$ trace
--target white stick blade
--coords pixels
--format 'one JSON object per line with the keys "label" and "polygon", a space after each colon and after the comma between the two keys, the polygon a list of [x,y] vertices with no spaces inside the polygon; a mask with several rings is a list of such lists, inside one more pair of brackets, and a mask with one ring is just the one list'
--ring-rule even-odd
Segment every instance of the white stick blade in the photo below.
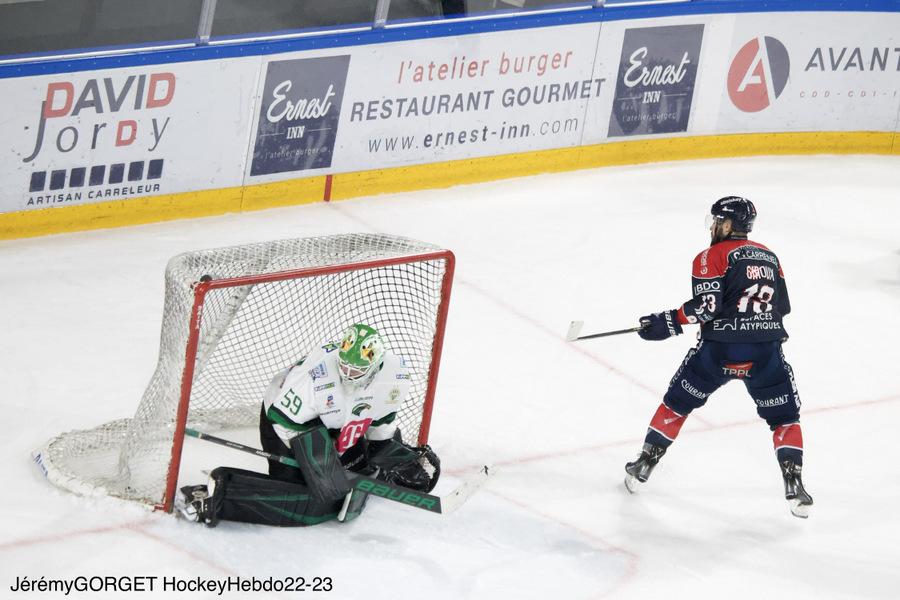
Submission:
{"label": "white stick blade", "polygon": [[566,341],[575,341],[578,337],[580,333],[583,326],[583,321],[571,321],[566,337]]}
{"label": "white stick blade", "polygon": [[481,488],[487,480],[494,472],[494,467],[487,465],[480,467],[478,472],[466,478],[461,485],[451,492],[444,496],[441,496],[441,514],[447,514],[452,513],[468,500],[468,498]]}

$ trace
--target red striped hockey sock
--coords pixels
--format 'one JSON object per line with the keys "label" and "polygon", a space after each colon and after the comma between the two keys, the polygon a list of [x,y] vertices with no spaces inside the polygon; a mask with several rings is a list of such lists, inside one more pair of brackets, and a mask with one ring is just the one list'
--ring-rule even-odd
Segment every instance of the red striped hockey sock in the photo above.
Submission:
{"label": "red striped hockey sock", "polygon": [[796,464],[802,465],[803,447],[802,430],[799,422],[778,426],[773,433],[773,442],[779,463],[789,458]]}
{"label": "red striped hockey sock", "polygon": [[659,446],[668,447],[677,437],[683,424],[687,416],[678,414],[664,404],[661,404],[652,419],[644,442]]}

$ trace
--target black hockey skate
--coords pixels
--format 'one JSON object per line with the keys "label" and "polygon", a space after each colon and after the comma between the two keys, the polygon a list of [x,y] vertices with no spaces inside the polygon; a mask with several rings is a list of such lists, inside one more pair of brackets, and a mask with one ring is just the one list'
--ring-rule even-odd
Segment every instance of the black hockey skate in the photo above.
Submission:
{"label": "black hockey skate", "polygon": [[190,521],[202,523],[210,527],[214,527],[218,524],[218,520],[210,509],[212,500],[207,485],[195,485],[182,487],[180,491],[182,495],[176,496],[175,503],[175,507],[184,518]]}
{"label": "black hockey skate", "polygon": [[801,477],[802,467],[789,460],[785,460],[780,463],[785,487],[785,497],[788,501],[791,512],[794,516],[801,518],[808,518],[810,508],[813,504],[813,499],[805,490]]}
{"label": "black hockey skate", "polygon": [[645,443],[638,459],[625,465],[626,477],[624,482],[626,487],[630,493],[636,493],[639,483],[645,483],[648,479],[653,470],[666,451],[665,447]]}

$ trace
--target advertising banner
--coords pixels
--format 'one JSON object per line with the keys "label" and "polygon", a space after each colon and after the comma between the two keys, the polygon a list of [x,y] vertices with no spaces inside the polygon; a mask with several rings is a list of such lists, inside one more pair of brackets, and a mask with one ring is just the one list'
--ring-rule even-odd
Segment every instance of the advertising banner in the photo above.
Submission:
{"label": "advertising banner", "polygon": [[226,62],[189,63],[0,80],[0,213],[242,185],[253,95],[247,92],[255,83],[260,59],[245,59]]}
{"label": "advertising banner", "polygon": [[[592,70],[600,23],[558,28],[543,28],[354,47],[351,54],[340,52],[280,56],[264,65],[256,126],[253,133],[254,155],[248,170],[247,184],[334,172],[348,172],[578,145],[582,142],[587,104],[606,92],[607,80]],[[276,159],[263,157],[274,152]],[[271,119],[281,117],[277,126]],[[300,161],[296,152],[305,153]]]}
{"label": "advertising banner", "polygon": [[254,148],[250,171],[251,176],[327,168],[331,166],[350,55],[273,61],[267,64]]}
{"label": "advertising banner", "polygon": [[900,102],[900,31],[898,14],[783,12],[675,16],[551,26],[257,56],[0,79],[0,213],[252,185],[308,177],[633,140],[738,133],[845,131],[896,132]]}
{"label": "advertising banner", "polygon": [[633,28],[625,30],[616,82],[616,88],[609,128],[609,137],[681,132],[687,131],[704,30],[703,24]]}
{"label": "advertising banner", "polygon": [[700,87],[706,68],[710,16],[698,16],[646,19],[631,21],[611,21],[603,24],[595,58],[595,73],[605,73],[609,80],[606,96],[591,102],[588,108],[583,145],[683,134],[693,131]]}
{"label": "advertising banner", "polygon": [[888,24],[897,22],[897,17],[866,13],[834,14],[787,13],[775,19],[765,13],[736,16],[724,72],[718,74],[721,98],[717,131],[721,133],[781,131],[893,131],[896,126],[900,89],[900,28]]}

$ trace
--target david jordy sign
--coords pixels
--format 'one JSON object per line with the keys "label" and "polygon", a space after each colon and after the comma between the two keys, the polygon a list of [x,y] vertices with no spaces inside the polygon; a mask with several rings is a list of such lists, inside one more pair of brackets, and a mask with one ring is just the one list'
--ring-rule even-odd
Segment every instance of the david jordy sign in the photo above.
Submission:
{"label": "david jordy sign", "polygon": [[629,29],[625,31],[617,79],[616,92],[609,127],[609,137],[680,132],[687,130],[704,28],[704,24]]}
{"label": "david jordy sign", "polygon": [[251,176],[325,168],[331,166],[350,56],[341,56],[274,61],[268,64],[250,173]]}
{"label": "david jordy sign", "polygon": [[[39,107],[32,150],[20,160],[25,163],[36,161],[46,152],[57,158],[78,149],[93,151],[130,146],[139,138],[147,144],[149,153],[155,151],[171,119],[167,116],[154,116],[142,122],[137,117],[149,111],[156,115],[160,109],[169,105],[175,96],[176,76],[170,72],[86,79],[81,83],[67,80],[49,82],[45,96]],[[92,117],[95,121],[88,126],[84,124]],[[128,113],[129,119],[119,116]]]}
{"label": "david jordy sign", "polygon": [[[16,195],[3,202],[3,209],[42,208],[68,203],[108,200],[161,192],[166,158],[161,151],[171,133],[178,80],[175,73],[168,71],[134,73],[118,70],[102,76],[71,75],[66,78],[44,78],[30,89],[41,94],[40,104],[34,97],[29,107],[38,107],[37,118],[23,125],[24,135],[18,137],[13,150],[17,156],[15,175],[7,178]],[[29,96],[21,96],[23,105]]]}

